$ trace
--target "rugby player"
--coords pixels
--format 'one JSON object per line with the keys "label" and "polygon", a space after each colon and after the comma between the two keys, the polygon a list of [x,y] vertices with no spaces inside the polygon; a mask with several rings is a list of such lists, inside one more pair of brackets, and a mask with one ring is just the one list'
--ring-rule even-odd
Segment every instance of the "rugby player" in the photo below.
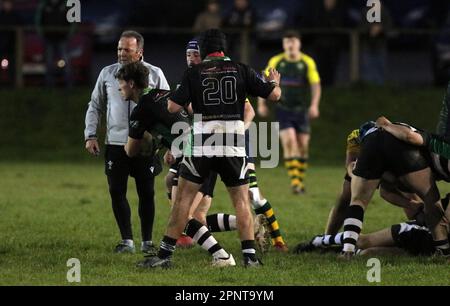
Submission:
{"label": "rugby player", "polygon": [[[125,147],[126,154],[131,157],[135,156],[140,151],[143,140],[144,134],[147,131],[159,139],[162,145],[170,149],[175,139],[189,133],[190,119],[188,113],[183,111],[173,114],[169,113],[167,109],[167,102],[171,91],[152,89],[148,88],[148,72],[146,67],[139,63],[133,63],[124,66],[119,70],[116,76],[119,81],[120,90],[125,100],[133,99],[135,101],[139,101],[132,113],[130,119],[129,137]],[[188,232],[191,238],[195,238],[199,245],[213,256],[212,266],[234,266],[235,262],[233,256],[225,251],[210,233],[206,227],[202,226],[199,233]],[[177,133],[172,133],[172,127],[177,123],[185,123]]]}
{"label": "rugby player", "polygon": [[[295,31],[288,31],[283,36],[283,45],[284,53],[275,56],[270,59],[266,69],[266,74],[271,69],[276,69],[281,72],[282,78],[281,82],[282,94],[281,103],[277,104],[276,109],[276,117],[280,125],[280,137],[283,148],[284,159],[287,170],[291,180],[291,186],[292,190],[295,194],[304,193],[305,189],[304,183],[305,175],[308,165],[310,134],[310,121],[319,117],[319,105],[321,93],[321,89],[320,78],[314,61],[312,58],[301,51],[301,39],[299,33]],[[263,98],[258,99],[258,112],[260,116],[265,117],[268,113],[268,109]],[[309,84],[311,94],[310,105],[308,105],[308,86]]]}
{"label": "rugby player", "polygon": [[[365,123],[358,129],[353,130],[347,137],[346,158],[345,164],[346,168],[346,172],[341,193],[332,209],[331,209],[325,229],[325,234],[334,235],[338,233],[344,222],[346,216],[346,212],[351,201],[351,180],[353,175],[352,171],[360,152],[361,146],[361,141],[360,134],[364,135],[367,130],[375,126],[375,122],[371,121]],[[392,204],[403,208],[408,220],[423,219],[423,202],[416,194],[412,193],[404,186],[397,181],[396,178],[388,173],[384,173],[380,185],[380,195],[383,199]]]}
{"label": "rugby player", "polygon": [[[427,227],[422,223],[415,220],[393,225],[389,228],[384,229],[370,234],[361,234],[356,244],[356,253],[360,255],[407,254],[412,255],[430,256],[434,254],[436,250],[432,235]],[[295,248],[294,252],[299,254],[316,250],[322,250],[337,247],[342,247],[344,232],[331,235],[326,234],[313,237],[309,242],[300,244]],[[446,198],[442,199],[443,208],[450,214],[449,202],[450,194],[447,194]]]}
{"label": "rugby player", "polygon": [[[344,222],[343,249],[341,257],[349,259],[355,254],[356,246],[363,223],[364,211],[371,199],[373,194],[379,183],[383,173],[390,172],[412,191],[418,195],[424,203],[425,221],[433,236],[434,244],[437,253],[446,256],[450,255],[450,246],[448,240],[448,232],[449,216],[446,216],[440,200],[440,196],[428,158],[429,152],[411,144],[403,142],[379,127],[373,127],[362,136],[361,151],[354,170],[351,186],[352,193],[351,202],[347,212],[347,217]],[[410,129],[416,133],[421,134],[423,138],[427,138],[428,134],[408,126],[403,126],[404,129]]]}
{"label": "rugby player", "polygon": [[[277,251],[288,252],[287,246],[281,234],[278,222],[272,207],[268,200],[263,197],[258,186],[253,155],[251,149],[248,129],[255,115],[255,112],[248,99],[246,99],[244,115],[246,150],[248,158],[250,186],[249,187],[251,204],[257,216],[255,220],[255,235],[256,241],[259,247],[263,252],[267,251],[268,244],[266,238],[270,234],[272,244]],[[237,229],[236,222],[236,216],[222,213],[206,216],[211,205],[217,174],[213,172],[202,186],[192,205],[190,215],[207,226],[211,232],[232,231]],[[175,159],[168,150],[165,155],[165,161],[168,163],[173,162],[166,178],[166,186],[169,191],[169,200],[176,194],[178,179],[178,168],[181,158]],[[188,67],[201,63],[200,50],[198,43],[196,39],[192,39],[188,44],[186,50],[186,59]],[[188,236],[183,234],[177,241],[177,247],[190,247],[196,243]],[[267,231],[263,228],[268,227]]]}
{"label": "rugby player", "polygon": [[[216,28],[204,32],[200,45],[203,62],[190,68],[185,72],[180,86],[171,96],[168,107],[169,111],[174,113],[191,104],[194,113],[193,140],[189,155],[185,154],[181,165],[178,189],[168,226],[157,256],[149,258],[141,264],[147,267],[169,266],[176,242],[188,222],[186,231],[199,233],[199,229],[204,225],[194,219],[188,221],[190,209],[197,192],[211,171],[217,172],[226,185],[236,211],[237,224],[245,267],[255,267],[261,265],[261,261],[257,258],[254,237],[253,220],[250,208],[248,195],[249,191],[245,142],[244,110],[246,97],[248,94],[265,98],[275,101],[279,100],[282,91],[279,86],[280,74],[275,70],[271,70],[267,81],[262,80],[251,67],[233,62],[225,55],[226,47],[226,36]],[[217,139],[233,139],[232,143],[226,141],[219,145],[215,143],[208,144],[211,136]],[[203,119],[195,121],[195,115],[201,115]]]}

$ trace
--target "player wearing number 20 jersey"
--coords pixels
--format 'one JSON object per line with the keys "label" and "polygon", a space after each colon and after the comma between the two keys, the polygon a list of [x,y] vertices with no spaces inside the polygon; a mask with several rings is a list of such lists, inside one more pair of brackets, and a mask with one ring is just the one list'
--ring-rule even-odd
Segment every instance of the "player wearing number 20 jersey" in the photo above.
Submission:
{"label": "player wearing number 20 jersey", "polygon": [[[240,185],[247,183],[244,116],[244,107],[247,94],[257,96],[268,97],[274,88],[273,84],[263,81],[254,70],[243,64],[234,63],[222,53],[218,52],[207,56],[202,63],[188,69],[185,73],[180,86],[172,95],[171,100],[184,107],[191,101],[194,112],[193,135],[191,152],[185,152],[184,171],[181,172],[181,176],[196,183],[202,183],[204,178],[211,168],[191,163],[202,157],[216,157],[220,158],[227,157],[231,159],[223,159],[220,163],[213,159],[204,160],[209,164],[221,174],[222,179],[228,187]],[[190,160],[189,155],[194,158]]]}

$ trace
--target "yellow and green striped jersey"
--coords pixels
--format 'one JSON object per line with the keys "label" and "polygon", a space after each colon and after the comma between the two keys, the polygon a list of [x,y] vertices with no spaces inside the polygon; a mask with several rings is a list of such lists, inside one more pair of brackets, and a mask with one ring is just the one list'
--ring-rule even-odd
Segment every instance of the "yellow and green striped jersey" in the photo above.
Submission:
{"label": "yellow and green striped jersey", "polygon": [[359,138],[359,129],[355,129],[348,135],[347,140],[347,145],[346,150],[348,152],[346,153],[359,155],[361,146]]}
{"label": "yellow and green striped jersey", "polygon": [[282,91],[281,103],[276,105],[285,109],[295,111],[302,111],[307,109],[309,105],[308,98],[310,94],[309,89],[310,85],[319,83],[320,79],[315,62],[311,57],[303,53],[302,53],[298,60],[293,61],[288,59],[287,58],[284,53],[271,57],[265,70],[267,76],[269,68],[273,68],[279,71],[281,75],[281,84],[280,84]]}

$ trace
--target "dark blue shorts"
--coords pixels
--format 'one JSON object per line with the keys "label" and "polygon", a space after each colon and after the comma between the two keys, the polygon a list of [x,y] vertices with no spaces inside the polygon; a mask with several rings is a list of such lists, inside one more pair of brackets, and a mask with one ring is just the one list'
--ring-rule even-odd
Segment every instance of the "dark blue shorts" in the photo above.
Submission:
{"label": "dark blue shorts", "polygon": [[308,113],[307,111],[303,111],[297,112],[285,110],[286,109],[277,108],[276,113],[276,117],[278,122],[280,126],[280,130],[291,128],[295,129],[296,133],[301,133],[310,134],[310,125]]}

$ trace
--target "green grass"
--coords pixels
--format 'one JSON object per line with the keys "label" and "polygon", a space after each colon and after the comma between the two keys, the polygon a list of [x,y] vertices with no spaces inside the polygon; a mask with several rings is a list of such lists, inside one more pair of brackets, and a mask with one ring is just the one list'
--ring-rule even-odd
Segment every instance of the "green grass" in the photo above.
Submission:
{"label": "green grass", "polygon": [[[67,267],[66,263],[69,258],[78,258],[81,262],[81,285],[372,285],[366,281],[366,259],[360,258],[348,263],[338,261],[335,255],[310,254],[299,256],[280,254],[272,251],[263,258],[265,265],[259,269],[244,269],[241,264],[240,243],[236,232],[214,234],[223,246],[232,253],[239,262],[236,268],[218,269],[210,268],[210,256],[198,247],[188,250],[177,250],[174,257],[174,268],[166,271],[161,270],[143,271],[134,267],[135,263],[142,258],[142,254],[128,255],[114,255],[112,249],[119,239],[110,204],[106,181],[100,160],[93,160],[85,163],[0,163],[1,182],[0,187],[0,231],[2,235],[0,246],[0,285],[70,285],[66,280]],[[344,170],[340,167],[312,166],[308,174],[308,193],[304,196],[294,196],[289,193],[288,182],[283,169],[258,170],[260,185],[265,195],[272,203],[288,244],[292,246],[322,232],[330,208],[340,189]],[[450,264],[426,258],[398,257],[381,257],[381,285],[450,285]],[[364,232],[371,232],[404,220],[401,210],[384,203],[377,195],[366,213]],[[163,175],[157,178],[156,214],[154,230],[154,240],[159,241],[165,228],[169,210],[164,190]],[[218,183],[215,200],[210,212],[233,212],[222,184]],[[132,206],[135,241],[139,244],[139,224],[134,183],[130,179],[128,197]]]}

